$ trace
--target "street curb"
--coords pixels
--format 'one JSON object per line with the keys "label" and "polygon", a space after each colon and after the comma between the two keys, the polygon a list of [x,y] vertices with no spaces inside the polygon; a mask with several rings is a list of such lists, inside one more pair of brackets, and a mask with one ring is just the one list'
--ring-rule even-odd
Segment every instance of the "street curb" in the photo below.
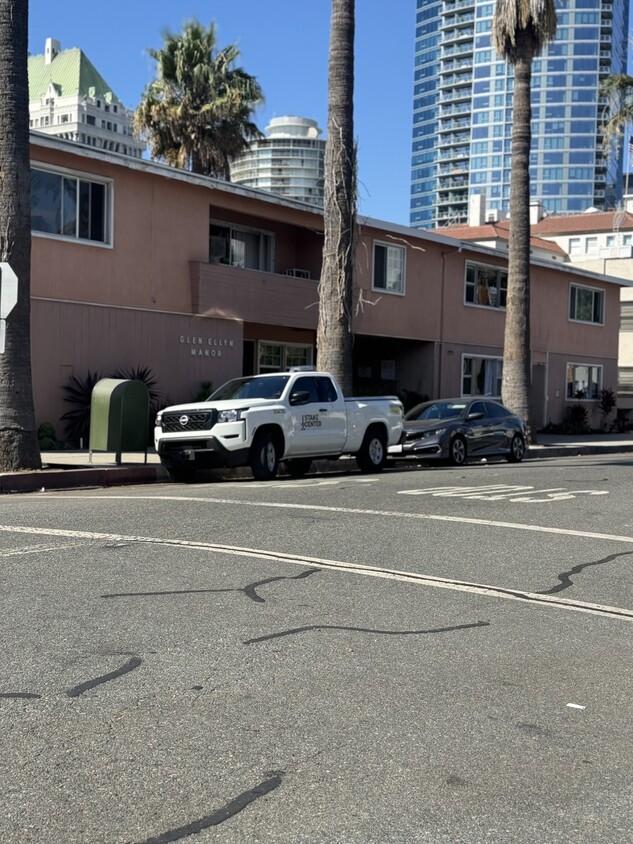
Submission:
{"label": "street curb", "polygon": [[45,469],[35,472],[19,472],[0,475],[0,494],[83,488],[105,488],[136,484],[147,484],[168,481],[166,470],[161,466],[124,466],[120,467],[63,468]]}
{"label": "street curb", "polygon": [[[29,471],[0,474],[0,494],[4,494],[87,488],[110,488],[128,485],[141,485],[170,482],[166,469],[161,465],[131,464],[114,467],[90,467],[80,468],[66,464],[57,464],[38,471]],[[633,453],[633,445],[614,445],[610,446],[569,444],[562,446],[537,445],[528,451],[525,461],[530,462],[536,459],[602,454]],[[338,460],[314,460],[313,473],[317,474],[354,471],[357,467],[354,458],[342,458]],[[251,478],[251,472],[247,466],[226,471],[230,478]],[[392,461],[390,468],[400,465],[409,467],[416,465],[416,461]]]}

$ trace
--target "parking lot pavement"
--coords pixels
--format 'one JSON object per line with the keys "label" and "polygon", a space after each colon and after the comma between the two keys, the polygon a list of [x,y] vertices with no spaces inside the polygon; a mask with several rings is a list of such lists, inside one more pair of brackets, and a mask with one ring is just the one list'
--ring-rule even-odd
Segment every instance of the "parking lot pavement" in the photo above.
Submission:
{"label": "parking lot pavement", "polygon": [[[152,449],[146,455],[140,451],[121,454],[121,463],[117,465],[116,454],[108,452],[95,452],[91,456],[87,450],[42,452],[42,470],[0,473],[0,493],[12,493],[85,487],[110,487],[134,484],[148,484],[168,481],[167,472],[161,465],[158,457]],[[579,436],[539,434],[537,445],[531,446],[526,456],[528,460],[556,457],[633,452],[633,433],[622,434],[594,434]],[[313,467],[318,471],[354,470],[356,465],[353,459],[343,458],[337,461],[316,460]],[[251,472],[248,468],[229,470],[233,476]]]}

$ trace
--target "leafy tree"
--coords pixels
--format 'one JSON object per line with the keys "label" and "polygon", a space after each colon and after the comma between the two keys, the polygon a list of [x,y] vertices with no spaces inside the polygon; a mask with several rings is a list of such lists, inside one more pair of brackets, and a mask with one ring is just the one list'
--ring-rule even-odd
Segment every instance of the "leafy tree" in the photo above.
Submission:
{"label": "leafy tree", "polygon": [[[497,51],[514,69],[514,84],[511,151],[510,219],[507,298],[504,343],[502,394],[503,402],[526,421],[530,418],[531,364],[530,355],[530,226],[529,215],[530,193],[529,168],[531,137],[531,76],[533,59],[541,52],[546,43],[554,38],[556,30],[556,14],[553,0],[497,0],[493,21],[493,39]],[[529,437],[534,442],[534,427],[529,425]]]}
{"label": "leafy tree", "polygon": [[0,356],[0,471],[40,468],[41,463],[34,412],[30,349],[30,262],[31,240],[29,125],[27,57],[28,28],[28,3],[24,0],[0,0],[0,148],[0,261],[9,263],[19,280],[18,301],[6,323],[5,351]]}
{"label": "leafy tree", "polygon": [[163,32],[163,48],[147,52],[157,61],[157,78],[147,86],[135,115],[135,128],[141,137],[149,142],[151,156],[179,168],[188,169],[195,173],[230,179],[230,159],[244,151],[252,140],[263,136],[251,118],[254,108],[263,101],[262,91],[255,78],[234,65],[240,54],[235,44],[217,50],[215,23],[211,23],[208,29],[193,19],[184,24],[182,33]]}
{"label": "leafy tree", "polygon": [[325,155],[324,211],[324,238],[323,259],[319,290],[319,316],[317,336],[317,364],[319,369],[333,373],[341,384],[344,394],[349,395],[352,390],[352,303],[354,254],[354,237],[356,218],[356,152],[353,135],[354,45],[355,13],[354,0],[332,0],[328,78],[328,133]]}

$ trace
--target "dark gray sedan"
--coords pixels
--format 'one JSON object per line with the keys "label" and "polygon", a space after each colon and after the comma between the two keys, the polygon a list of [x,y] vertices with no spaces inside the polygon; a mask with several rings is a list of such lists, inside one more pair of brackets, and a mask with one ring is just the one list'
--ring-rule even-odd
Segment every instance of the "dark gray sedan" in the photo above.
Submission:
{"label": "dark gray sedan", "polygon": [[445,399],[427,402],[416,406],[405,415],[403,433],[397,445],[388,448],[389,459],[415,459],[420,461],[441,460],[449,461],[455,465],[461,465],[468,459],[479,459],[489,456],[503,456],[512,463],[522,461],[527,449],[526,427],[523,421],[498,401],[477,398],[473,399]]}

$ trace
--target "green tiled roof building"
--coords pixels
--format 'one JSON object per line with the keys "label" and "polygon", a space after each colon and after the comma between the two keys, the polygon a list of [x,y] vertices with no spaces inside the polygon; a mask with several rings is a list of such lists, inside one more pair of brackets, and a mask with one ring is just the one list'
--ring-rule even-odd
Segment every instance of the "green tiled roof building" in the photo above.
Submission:
{"label": "green tiled roof building", "polygon": [[48,37],[43,54],[28,57],[30,126],[32,130],[60,137],[100,149],[141,158],[145,146],[134,138],[132,127],[133,111],[127,110],[84,53],[78,48],[63,50],[59,41]]}

